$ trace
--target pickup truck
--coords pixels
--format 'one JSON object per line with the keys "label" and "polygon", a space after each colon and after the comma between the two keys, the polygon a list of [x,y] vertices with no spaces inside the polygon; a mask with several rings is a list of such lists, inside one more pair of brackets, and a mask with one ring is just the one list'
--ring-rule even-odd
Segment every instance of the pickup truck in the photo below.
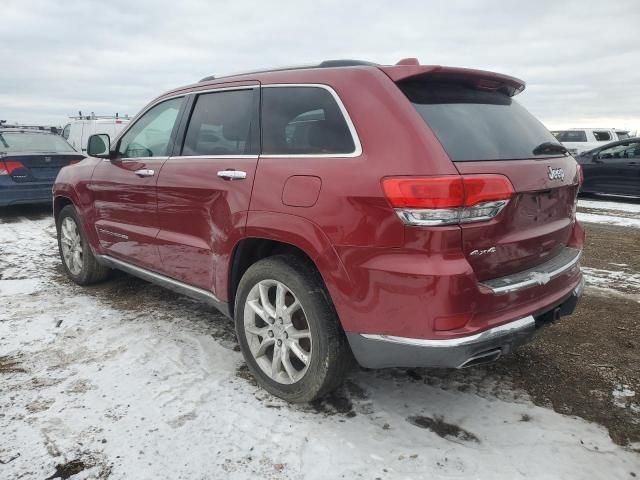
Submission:
{"label": "pickup truck", "polygon": [[629,138],[629,131],[620,129],[610,128],[572,128],[565,130],[552,130],[551,132],[569,151],[571,155],[575,156],[585,151],[599,147],[608,143]]}

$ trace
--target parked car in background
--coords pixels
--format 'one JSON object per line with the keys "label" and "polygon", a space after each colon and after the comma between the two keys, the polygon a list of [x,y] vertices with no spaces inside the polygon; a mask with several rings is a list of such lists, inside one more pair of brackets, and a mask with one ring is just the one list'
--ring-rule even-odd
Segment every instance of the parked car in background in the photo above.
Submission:
{"label": "parked car in background", "polygon": [[92,114],[89,116],[83,116],[80,111],[80,115],[76,117],[69,117],[73,120],[65,126],[62,131],[62,136],[77,150],[81,152],[86,152],[88,139],[92,134],[106,134],[113,138],[128,124],[130,120],[128,116],[122,117],[116,114],[115,116],[96,116]]}
{"label": "parked car in background", "polygon": [[151,102],[117,138],[96,134],[89,139],[89,159],[61,170],[54,188],[54,210],[62,265],[70,278],[81,286],[103,280],[113,267],[209,302],[235,320],[238,341],[249,368],[263,388],[289,401],[307,402],[335,388],[348,372],[353,356],[364,367],[417,366],[461,368],[496,360],[530,338],[536,329],[573,311],[584,286],[579,264],[585,235],[575,216],[580,173],[577,163],[543,125],[512,98],[525,88],[522,80],[488,71],[421,65],[413,58],[392,66],[353,61],[329,61],[313,67],[257,72],[207,80],[163,94]]}
{"label": "parked car in background", "polygon": [[63,138],[49,130],[44,130],[39,128],[17,127],[0,128],[0,206],[18,204],[52,202],[52,186],[57,175],[62,167],[76,163],[86,157],[75,150]]}
{"label": "parked car in background", "polygon": [[584,172],[584,182],[579,190],[583,193],[595,193],[615,195],[634,196],[640,197],[640,138],[629,138],[602,146],[582,153],[576,157]]}
{"label": "parked car in background", "polygon": [[569,151],[574,156],[583,152],[613,141],[621,140],[629,137],[629,130],[605,128],[573,128],[566,130],[552,130],[551,132]]}

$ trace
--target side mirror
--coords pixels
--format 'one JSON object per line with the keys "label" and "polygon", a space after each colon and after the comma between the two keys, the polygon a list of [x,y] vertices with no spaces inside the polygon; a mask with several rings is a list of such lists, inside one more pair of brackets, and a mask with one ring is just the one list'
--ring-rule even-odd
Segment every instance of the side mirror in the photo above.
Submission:
{"label": "side mirror", "polygon": [[87,155],[94,157],[110,159],[110,138],[108,134],[94,134],[89,137],[87,151]]}

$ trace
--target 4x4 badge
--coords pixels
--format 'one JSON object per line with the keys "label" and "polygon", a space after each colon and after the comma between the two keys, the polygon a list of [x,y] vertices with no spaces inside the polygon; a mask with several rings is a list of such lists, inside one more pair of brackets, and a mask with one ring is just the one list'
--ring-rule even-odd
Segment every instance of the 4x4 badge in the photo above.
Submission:
{"label": "4x4 badge", "polygon": [[549,166],[548,169],[548,176],[550,180],[563,180],[565,175],[563,169],[561,168],[553,168]]}

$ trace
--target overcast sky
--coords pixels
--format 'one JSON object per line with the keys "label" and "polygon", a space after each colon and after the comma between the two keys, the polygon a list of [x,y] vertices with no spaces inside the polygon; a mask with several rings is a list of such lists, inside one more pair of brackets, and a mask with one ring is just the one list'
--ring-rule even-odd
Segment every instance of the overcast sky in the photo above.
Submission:
{"label": "overcast sky", "polygon": [[483,1],[467,0],[357,1],[197,0],[0,0],[0,120],[65,124],[67,116],[80,110],[97,114],[134,113],[164,90],[195,82],[204,76],[267,67],[318,62],[325,59],[354,58],[392,64],[404,57],[416,57],[424,64],[438,64],[495,70],[526,80],[527,88],[518,99],[550,128],[570,126],[608,126],[640,128],[640,1]]}

